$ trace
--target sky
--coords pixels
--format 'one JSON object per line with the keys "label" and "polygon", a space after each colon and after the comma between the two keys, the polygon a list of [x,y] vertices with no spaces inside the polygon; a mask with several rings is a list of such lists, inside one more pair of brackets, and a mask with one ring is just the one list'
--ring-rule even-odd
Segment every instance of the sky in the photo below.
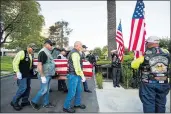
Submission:
{"label": "sky", "polygon": [[[72,47],[75,41],[80,41],[88,47],[88,49],[93,49],[96,47],[101,47],[101,48],[106,45],[107,45],[107,2],[105,1],[37,1],[40,3],[41,7],[41,13],[45,18],[45,28],[50,28],[48,27],[54,25],[55,22],[63,20],[69,22],[69,27],[73,29],[73,30],[69,37],[69,45]],[[145,15],[146,29],[147,33],[146,38],[153,35],[160,37],[164,37],[166,36],[170,37],[170,1],[144,1],[145,5]],[[131,22],[136,3],[136,1],[116,1],[116,16],[117,20],[116,27],[117,28],[120,18],[122,23],[122,28],[124,43],[125,46],[128,47],[130,35]]]}

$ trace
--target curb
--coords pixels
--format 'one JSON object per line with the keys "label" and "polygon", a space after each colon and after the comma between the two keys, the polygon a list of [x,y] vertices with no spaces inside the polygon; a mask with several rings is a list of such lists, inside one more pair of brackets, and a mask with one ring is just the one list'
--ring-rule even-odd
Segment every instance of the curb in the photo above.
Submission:
{"label": "curb", "polygon": [[14,76],[15,73],[11,73],[13,74],[9,74],[2,76],[0,76],[0,79],[2,79]]}

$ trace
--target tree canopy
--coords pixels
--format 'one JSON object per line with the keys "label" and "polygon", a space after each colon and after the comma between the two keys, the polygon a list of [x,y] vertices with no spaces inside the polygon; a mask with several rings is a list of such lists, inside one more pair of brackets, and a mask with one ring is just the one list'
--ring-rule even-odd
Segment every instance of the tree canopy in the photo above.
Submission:
{"label": "tree canopy", "polygon": [[40,13],[40,9],[41,11],[40,5],[37,1],[33,0],[21,1],[23,0],[2,0],[1,3],[1,15],[2,13],[1,22],[1,27],[2,29],[0,34],[1,38],[1,44],[7,43],[11,43],[9,45],[9,47],[21,46],[21,48],[23,48],[27,45],[26,44],[33,42],[38,44],[39,46],[41,42],[38,41],[42,41],[42,37],[40,37],[40,32],[44,23],[44,18]]}
{"label": "tree canopy", "polygon": [[159,42],[160,47],[167,49],[169,49],[170,42],[170,38],[166,37],[160,39],[160,44]]}
{"label": "tree canopy", "polygon": [[54,24],[56,25],[50,26],[49,30],[50,34],[49,38],[53,40],[56,44],[57,45],[62,48],[65,47],[67,47],[69,43],[69,36],[72,31],[72,29],[68,27],[69,25],[70,24],[66,21],[65,21],[61,20],[63,21],[58,21]]}
{"label": "tree canopy", "polygon": [[93,52],[94,53],[98,55],[99,56],[101,56],[102,52],[100,47],[96,47]]}

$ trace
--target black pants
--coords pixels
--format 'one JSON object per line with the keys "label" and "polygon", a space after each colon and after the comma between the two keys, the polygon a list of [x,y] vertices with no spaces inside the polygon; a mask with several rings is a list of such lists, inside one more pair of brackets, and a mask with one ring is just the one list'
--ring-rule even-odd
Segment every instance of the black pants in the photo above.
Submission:
{"label": "black pants", "polygon": [[113,80],[113,86],[115,86],[119,85],[121,73],[121,68],[112,68],[112,72]]}
{"label": "black pants", "polygon": [[63,91],[67,90],[67,88],[65,80],[58,80],[58,90],[65,90]]}

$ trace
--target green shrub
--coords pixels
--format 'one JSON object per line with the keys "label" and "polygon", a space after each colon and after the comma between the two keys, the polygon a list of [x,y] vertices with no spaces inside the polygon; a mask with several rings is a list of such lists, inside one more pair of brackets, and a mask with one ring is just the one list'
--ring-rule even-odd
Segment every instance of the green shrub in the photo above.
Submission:
{"label": "green shrub", "polygon": [[97,61],[97,65],[102,65],[107,64],[111,64],[111,61],[105,60],[100,60],[102,61]]}
{"label": "green shrub", "polygon": [[101,72],[98,72],[96,75],[96,83],[99,89],[103,89],[103,77]]}
{"label": "green shrub", "polygon": [[98,58],[102,59],[105,59],[105,56],[101,56]]}
{"label": "green shrub", "polygon": [[129,88],[131,86],[131,82],[133,74],[132,67],[131,69],[130,64],[123,64],[122,67],[122,75],[123,77],[122,78],[123,86],[127,88]]}
{"label": "green shrub", "polygon": [[124,55],[124,62],[130,62],[134,59],[134,55],[132,54],[128,55]]}

